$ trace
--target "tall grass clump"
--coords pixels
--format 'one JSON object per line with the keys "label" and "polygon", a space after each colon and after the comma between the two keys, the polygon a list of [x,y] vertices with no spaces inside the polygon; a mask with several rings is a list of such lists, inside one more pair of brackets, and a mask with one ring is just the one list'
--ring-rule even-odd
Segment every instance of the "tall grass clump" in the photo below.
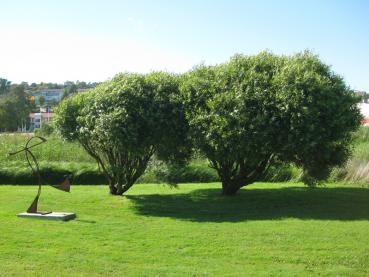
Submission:
{"label": "tall grass clump", "polygon": [[[74,142],[68,142],[61,139],[55,136],[49,136],[46,143],[32,149],[32,151],[40,162],[42,161],[55,162],[94,162],[93,160],[86,152],[81,146]],[[23,134],[14,133],[10,134],[0,134],[0,163],[7,162],[12,162],[16,161],[23,162],[25,161],[24,155],[20,154],[11,156],[8,156],[9,153],[23,148],[28,138],[29,138],[34,134]]]}
{"label": "tall grass clump", "polygon": [[360,160],[369,162],[369,126],[363,126],[355,133],[354,138],[354,143],[353,158],[357,160]]}
{"label": "tall grass clump", "polygon": [[[33,152],[39,161],[42,173],[48,175],[50,180],[58,180],[65,175],[71,175],[74,184],[102,184],[105,182],[103,173],[101,173],[95,161],[87,154],[83,148],[76,143],[65,141],[54,135],[47,137],[47,142],[38,147],[33,148]],[[196,152],[189,165],[182,168],[168,166],[157,162],[155,158],[151,161],[148,169],[145,173],[138,181],[138,183],[163,183],[218,182],[219,178],[214,169],[210,168],[208,161]],[[25,160],[24,154],[20,154],[9,157],[8,153],[22,148],[27,140],[32,134],[23,134],[15,133],[13,134],[0,134],[0,184],[34,184],[36,180],[32,174]],[[369,187],[369,127],[362,126],[354,135],[354,139],[352,147],[352,155],[348,162],[343,166],[334,169],[331,174],[330,181],[339,182],[355,183]],[[262,181],[269,182],[284,182],[289,181],[296,182],[301,180],[302,171],[292,165],[280,164],[275,166],[270,167],[262,178]]]}
{"label": "tall grass clump", "polygon": [[352,155],[348,162],[343,166],[339,168],[335,168],[332,173],[331,178],[332,181],[355,183],[367,186],[369,185],[369,126],[362,126],[354,135]]}

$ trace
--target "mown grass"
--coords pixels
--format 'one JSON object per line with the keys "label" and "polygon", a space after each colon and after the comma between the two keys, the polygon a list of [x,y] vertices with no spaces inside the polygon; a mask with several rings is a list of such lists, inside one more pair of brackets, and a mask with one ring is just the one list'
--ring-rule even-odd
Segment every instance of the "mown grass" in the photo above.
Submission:
{"label": "mown grass", "polygon": [[106,186],[74,186],[70,195],[45,186],[40,203],[41,210],[77,212],[77,219],[69,222],[56,222],[33,219],[17,218],[14,214],[24,211],[32,200],[36,192],[36,186],[0,186],[0,276],[319,276],[369,276],[369,189],[352,186],[329,185],[323,188],[311,189],[295,183],[273,184],[260,183],[241,190],[240,194],[234,197],[221,197],[219,184],[182,184],[176,190],[160,185],[136,185],[123,197],[108,196]]}

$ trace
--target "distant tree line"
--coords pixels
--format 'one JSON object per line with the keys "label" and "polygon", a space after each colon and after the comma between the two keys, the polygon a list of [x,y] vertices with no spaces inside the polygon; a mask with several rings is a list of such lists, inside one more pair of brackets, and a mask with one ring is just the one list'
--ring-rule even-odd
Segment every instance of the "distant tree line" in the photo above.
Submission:
{"label": "distant tree line", "polygon": [[0,78],[0,131],[16,131],[20,127],[26,127],[28,124],[28,116],[33,107],[26,92],[23,84],[11,84],[11,82],[5,79]]}
{"label": "distant tree line", "polygon": [[32,93],[45,89],[64,89],[64,97],[71,95],[81,89],[90,89],[96,87],[97,83],[89,83],[77,81],[78,82],[67,81],[63,84],[51,83],[32,83],[22,82],[19,84],[13,84],[8,80],[4,78],[0,78],[0,132],[11,132],[16,131],[20,128],[29,128],[29,113],[36,110],[36,105],[31,99]]}
{"label": "distant tree line", "polygon": [[43,83],[45,82],[37,83],[32,83],[30,84],[26,82],[22,82],[21,85],[23,85],[26,91],[33,92],[34,92],[45,89],[65,89],[71,87],[78,89],[88,89],[96,87],[99,83],[97,82],[91,82],[77,81],[75,82],[71,81],[67,81],[62,84],[54,83]]}

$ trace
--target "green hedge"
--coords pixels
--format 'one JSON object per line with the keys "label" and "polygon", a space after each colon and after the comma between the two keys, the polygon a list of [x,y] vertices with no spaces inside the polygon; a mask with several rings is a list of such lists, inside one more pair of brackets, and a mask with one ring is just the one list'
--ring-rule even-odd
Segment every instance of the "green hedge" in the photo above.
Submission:
{"label": "green hedge", "polygon": [[[166,183],[170,184],[183,183],[196,183],[219,182],[219,178],[215,170],[211,168],[204,162],[202,163],[193,163],[183,167],[178,167],[162,165],[151,168],[139,179],[137,183]],[[56,184],[64,180],[65,176],[69,176],[73,184],[78,185],[95,185],[106,184],[107,182],[103,173],[99,171],[97,165],[90,163],[66,163],[57,162],[53,163],[40,163],[41,176],[49,183]],[[37,185],[37,180],[25,163],[11,163],[6,166],[4,164],[0,165],[0,184]],[[282,165],[270,168],[261,181],[274,182],[290,181],[291,180],[296,181],[299,179],[300,171],[292,166]]]}
{"label": "green hedge", "polygon": [[[100,173],[96,165],[89,163],[65,163],[60,162],[48,163],[44,162],[40,164],[40,170],[42,178],[47,182],[53,184],[61,183],[67,175],[74,184],[89,184],[93,185],[106,183],[105,178],[102,173]],[[37,184],[37,179],[25,163],[10,163],[5,166],[5,164],[0,164],[0,184],[8,184],[31,185]]]}

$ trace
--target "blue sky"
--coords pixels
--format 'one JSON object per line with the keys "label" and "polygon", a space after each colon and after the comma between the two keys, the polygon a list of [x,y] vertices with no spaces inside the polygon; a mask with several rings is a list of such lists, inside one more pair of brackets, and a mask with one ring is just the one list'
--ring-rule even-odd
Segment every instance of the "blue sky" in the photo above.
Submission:
{"label": "blue sky", "polygon": [[14,82],[26,81],[31,82],[63,82],[67,80],[103,81],[122,71],[147,72],[153,70],[163,70],[183,72],[200,63],[213,64],[223,62],[236,53],[254,54],[267,49],[278,54],[291,54],[307,49],[312,50],[337,73],[343,76],[351,88],[369,91],[369,1],[360,0],[290,1],[285,0],[273,1],[200,1],[166,1],[62,0],[27,0],[0,0],[0,24],[2,36],[0,46],[0,77],[6,78]]}

